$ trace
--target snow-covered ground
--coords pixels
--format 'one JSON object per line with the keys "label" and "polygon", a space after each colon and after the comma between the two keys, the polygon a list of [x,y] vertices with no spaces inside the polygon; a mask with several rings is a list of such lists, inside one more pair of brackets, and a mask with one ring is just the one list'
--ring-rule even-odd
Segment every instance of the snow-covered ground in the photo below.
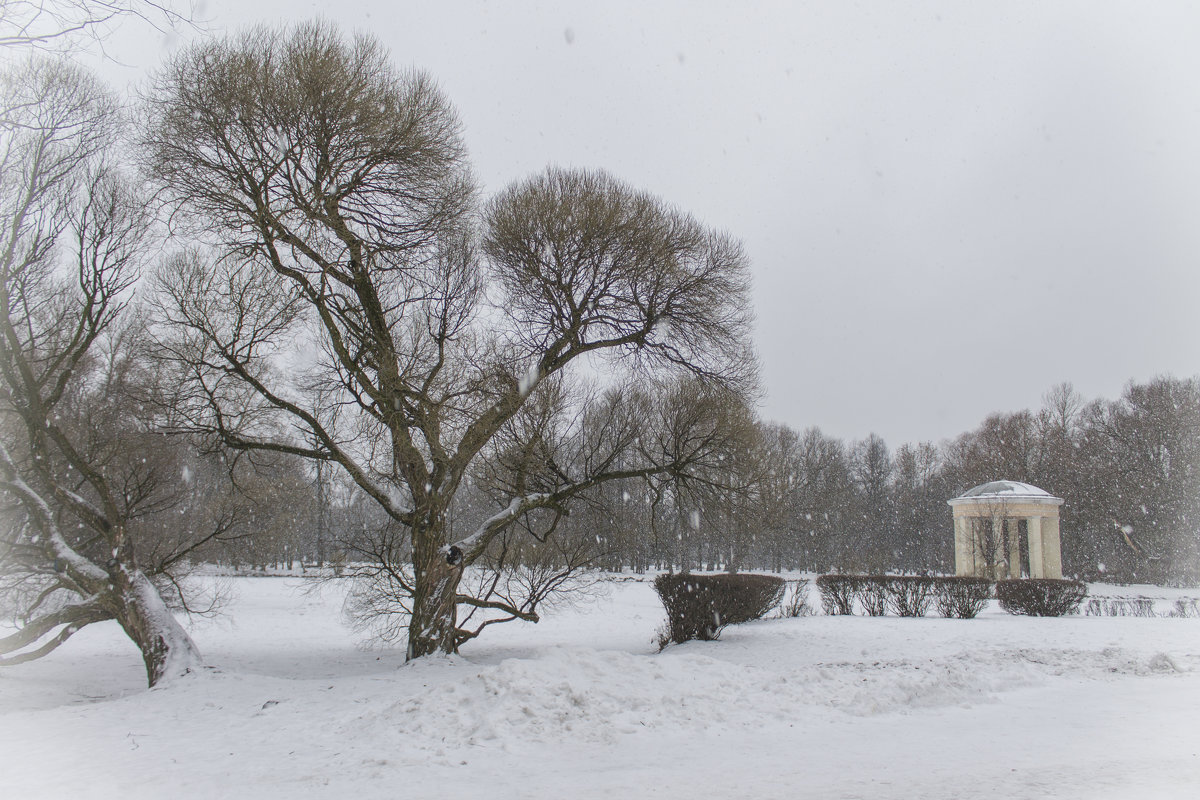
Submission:
{"label": "snow-covered ground", "polygon": [[[0,796],[7,798],[440,798],[621,798],[988,798],[1195,798],[1200,788],[1200,619],[1085,617],[1038,619],[1011,617],[992,607],[976,620],[824,617],[764,621],[727,629],[718,643],[691,643],[658,653],[652,640],[663,613],[650,585],[634,581],[610,583],[606,598],[553,613],[539,625],[502,625],[452,658],[432,658],[405,666],[402,650],[363,650],[341,621],[338,589],[306,594],[302,580],[286,578],[237,578],[226,618],[197,622],[192,632],[212,670],[148,692],[139,656],[113,624],[87,628],[47,660],[0,670]],[[1121,588],[1107,593],[1171,598],[1165,590]]]}

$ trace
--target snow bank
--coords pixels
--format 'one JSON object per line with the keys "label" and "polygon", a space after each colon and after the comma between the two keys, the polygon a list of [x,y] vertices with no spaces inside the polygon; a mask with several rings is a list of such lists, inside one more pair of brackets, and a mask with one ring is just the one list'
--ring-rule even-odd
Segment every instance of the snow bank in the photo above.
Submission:
{"label": "snow bank", "polygon": [[362,649],[340,623],[340,592],[304,593],[298,580],[233,579],[238,595],[225,621],[204,621],[191,631],[212,667],[155,692],[135,689],[141,664],[135,649],[113,628],[81,632],[81,647],[64,649],[42,662],[0,672],[0,743],[8,797],[311,797],[612,797],[930,797],[1191,797],[1200,772],[1195,745],[1200,708],[1200,619],[1077,618],[1018,619],[991,609],[975,620],[822,617],[765,621],[729,628],[716,643],[693,642],[657,653],[652,641],[662,613],[648,584],[616,583],[607,599],[552,615],[540,625],[504,626],[458,655],[404,664],[402,651]]}

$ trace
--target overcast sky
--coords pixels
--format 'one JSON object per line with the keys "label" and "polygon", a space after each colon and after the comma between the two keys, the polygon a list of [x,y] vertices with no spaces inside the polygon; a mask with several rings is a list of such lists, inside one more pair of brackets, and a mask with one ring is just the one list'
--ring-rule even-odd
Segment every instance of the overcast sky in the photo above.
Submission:
{"label": "overcast sky", "polygon": [[[1200,371],[1200,3],[730,2],[470,2],[210,0],[200,8],[213,33],[322,15],[381,38],[398,64],[425,69],[438,80],[462,116],[475,167],[487,193],[551,164],[604,169],[741,238],[753,263],[758,346],[767,393],[762,416],[850,439],[877,432],[891,445],[956,436],[992,412],[1036,408],[1050,386],[1068,380],[1087,398],[1119,396],[1124,383],[1166,373],[1189,378]],[[179,43],[127,25],[112,42],[112,54],[131,66],[104,69],[115,82],[131,80]]]}

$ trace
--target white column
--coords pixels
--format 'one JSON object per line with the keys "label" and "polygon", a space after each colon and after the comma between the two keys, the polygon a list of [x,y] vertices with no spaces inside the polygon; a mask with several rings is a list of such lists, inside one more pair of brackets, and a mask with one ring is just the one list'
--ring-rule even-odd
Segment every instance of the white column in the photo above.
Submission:
{"label": "white column", "polygon": [[1015,518],[1008,518],[1005,523],[1008,543],[1009,578],[1016,579],[1021,577],[1021,565],[1019,535],[1019,519]]}
{"label": "white column", "polygon": [[968,576],[972,574],[973,566],[969,547],[967,518],[955,515],[953,518],[954,528],[955,558],[955,575],[960,576]]}
{"label": "white column", "polygon": [[979,575],[979,564],[982,559],[983,549],[979,547],[979,540],[978,519],[971,517],[963,517],[962,524],[966,525],[967,543],[968,566],[967,575],[973,577]]}
{"label": "white column", "polygon": [[976,527],[976,576],[994,578],[994,565],[988,539],[990,534],[986,531],[991,528],[992,522],[986,518],[979,518]]}
{"label": "white column", "polygon": [[1038,516],[1028,518],[1028,544],[1030,564],[1030,578],[1045,578],[1044,572],[1043,549],[1043,518]]}
{"label": "white column", "polygon": [[1061,553],[1059,516],[1057,512],[1045,518],[1042,532],[1044,577],[1051,579],[1062,579]]}
{"label": "white column", "polygon": [[993,514],[991,519],[992,545],[991,552],[987,554],[991,562],[989,566],[991,575],[995,580],[1003,580],[1006,576],[1006,570],[1001,572],[1001,562],[1004,558],[1003,535],[1003,518]]}

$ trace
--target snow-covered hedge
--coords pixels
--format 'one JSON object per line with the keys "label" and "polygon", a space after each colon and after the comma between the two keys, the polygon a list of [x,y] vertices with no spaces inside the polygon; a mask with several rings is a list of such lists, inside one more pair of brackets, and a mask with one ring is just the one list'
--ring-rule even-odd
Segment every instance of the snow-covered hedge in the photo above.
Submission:
{"label": "snow-covered hedge", "polygon": [[827,574],[818,576],[816,583],[821,598],[822,608],[827,615],[848,615],[853,614],[855,601],[859,594],[864,576]]}
{"label": "snow-covered hedge", "polygon": [[786,583],[780,577],[754,574],[716,574],[712,575],[664,574],[655,579],[655,588],[666,609],[668,620],[661,644],[680,643],[694,639],[715,640],[725,626],[761,618],[780,604]]}
{"label": "snow-covered hedge", "polygon": [[991,595],[993,582],[985,578],[955,576],[934,578],[935,603],[937,610],[943,617],[968,619],[977,616],[984,608]]}
{"label": "snow-covered hedge", "polygon": [[1077,613],[1079,607],[1087,594],[1087,586],[1080,581],[1048,579],[1012,579],[997,582],[995,586],[996,596],[1002,609],[1012,614],[1034,616],[1060,616]]}
{"label": "snow-covered hedge", "polygon": [[855,613],[856,605],[869,616],[881,616],[888,612],[903,617],[923,617],[931,604],[935,604],[939,612],[945,617],[972,618],[982,610],[991,594],[992,581],[980,578],[876,575],[830,575],[819,576],[816,581],[825,613],[832,615],[847,615]]}
{"label": "snow-covered hedge", "polygon": [[907,617],[923,617],[934,598],[935,583],[933,578],[924,576],[889,576],[884,579],[887,588],[889,609],[898,616]]}

